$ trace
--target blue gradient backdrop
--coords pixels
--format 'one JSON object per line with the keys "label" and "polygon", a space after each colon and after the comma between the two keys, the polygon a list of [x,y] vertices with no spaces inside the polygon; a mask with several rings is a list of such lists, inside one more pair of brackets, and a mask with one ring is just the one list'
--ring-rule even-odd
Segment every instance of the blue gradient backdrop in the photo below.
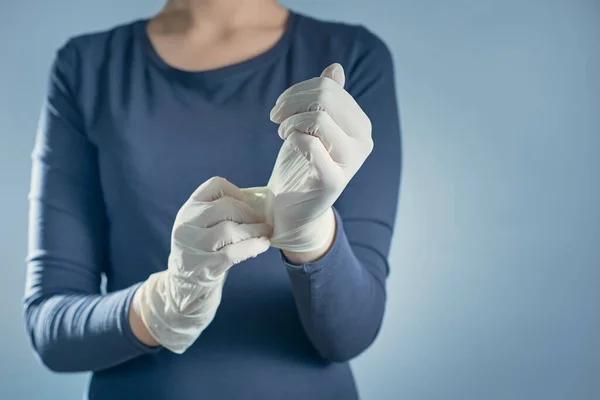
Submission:
{"label": "blue gradient backdrop", "polygon": [[[299,0],[284,2],[295,9],[318,17],[363,23],[383,37],[394,52],[404,135],[404,172],[397,232],[394,241],[387,313],[383,329],[374,346],[353,363],[363,399],[454,400],[600,400],[600,61],[600,0],[460,0],[318,1]],[[159,0],[31,1],[4,1],[0,11],[0,268],[0,399],[81,399],[86,375],[56,375],[45,370],[34,357],[24,334],[21,312],[27,224],[27,196],[32,145],[52,52],[71,34],[104,28],[155,12],[161,4]]]}

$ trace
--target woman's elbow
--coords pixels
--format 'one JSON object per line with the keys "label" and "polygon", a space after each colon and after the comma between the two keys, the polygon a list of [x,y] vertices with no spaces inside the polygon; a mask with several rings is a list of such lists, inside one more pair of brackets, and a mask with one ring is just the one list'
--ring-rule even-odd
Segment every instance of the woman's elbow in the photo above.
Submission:
{"label": "woman's elbow", "polygon": [[329,362],[336,363],[343,363],[348,362],[359,355],[363,350],[357,351],[350,351],[347,349],[329,348],[327,349],[318,349],[320,356],[325,360]]}
{"label": "woman's elbow", "polygon": [[376,338],[379,332],[379,328],[372,334],[359,337],[346,337],[344,340],[341,335],[331,340],[326,343],[322,343],[316,347],[319,354],[326,361],[337,363],[343,363],[348,362],[360,355],[370,347]]}
{"label": "woman's elbow", "polygon": [[59,373],[74,372],[84,372],[76,368],[73,368],[65,359],[63,353],[56,351],[56,347],[49,343],[47,343],[40,346],[34,347],[34,351],[36,355],[36,357],[40,362],[43,365],[49,370],[53,372]]}
{"label": "woman's elbow", "polygon": [[31,302],[25,306],[25,324],[29,339],[35,355],[42,365],[54,372],[78,372],[70,366],[64,356],[64,349],[59,349],[60,345],[57,341],[52,339],[51,328],[52,324],[43,318],[41,310],[43,304],[40,300],[36,302]]}
{"label": "woman's elbow", "polygon": [[361,345],[355,344],[347,345],[343,344],[339,343],[333,344],[333,343],[326,346],[318,346],[321,348],[317,348],[319,355],[325,360],[329,362],[338,363],[343,363],[348,362],[355,358],[361,354],[369,347],[370,343]]}

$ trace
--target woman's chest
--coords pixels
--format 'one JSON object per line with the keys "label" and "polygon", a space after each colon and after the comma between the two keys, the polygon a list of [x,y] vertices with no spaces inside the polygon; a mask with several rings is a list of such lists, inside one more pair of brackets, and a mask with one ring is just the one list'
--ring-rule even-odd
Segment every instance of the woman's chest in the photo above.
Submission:
{"label": "woman's chest", "polygon": [[243,106],[213,106],[209,104],[170,103],[151,106],[141,103],[102,121],[96,128],[94,139],[97,147],[100,176],[109,214],[114,214],[115,209],[124,210],[141,207],[151,210],[163,210],[172,216],[197,186],[213,176],[222,176],[240,187],[265,186],[269,178],[282,141],[277,134],[277,126],[269,120],[269,107],[250,104]]}

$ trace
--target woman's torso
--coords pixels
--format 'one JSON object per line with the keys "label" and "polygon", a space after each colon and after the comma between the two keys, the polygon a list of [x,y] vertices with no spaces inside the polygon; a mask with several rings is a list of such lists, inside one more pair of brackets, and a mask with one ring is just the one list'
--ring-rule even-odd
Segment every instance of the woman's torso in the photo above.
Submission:
{"label": "woman's torso", "polygon": [[[293,84],[318,75],[322,69],[333,62],[352,63],[353,43],[360,28],[348,25],[324,23],[293,13],[282,39],[266,53],[236,65],[200,73],[183,72],[166,65],[153,50],[145,30],[146,21],[139,21],[103,32],[72,39],[80,54],[80,83],[77,95],[85,121],[87,137],[97,148],[100,177],[109,225],[109,262],[105,268],[108,292],[125,288],[165,268],[169,252],[171,227],[178,209],[197,186],[212,176],[222,176],[240,187],[262,186],[267,183],[281,143],[276,126],[269,119],[269,111],[282,91]],[[348,363],[328,363],[320,359],[304,332],[297,313],[288,276],[278,251],[273,249],[230,270],[217,316],[195,344],[183,356],[164,351],[142,356],[113,368],[92,374],[89,391],[89,399],[192,399],[214,398],[235,399],[350,399],[357,397]]]}

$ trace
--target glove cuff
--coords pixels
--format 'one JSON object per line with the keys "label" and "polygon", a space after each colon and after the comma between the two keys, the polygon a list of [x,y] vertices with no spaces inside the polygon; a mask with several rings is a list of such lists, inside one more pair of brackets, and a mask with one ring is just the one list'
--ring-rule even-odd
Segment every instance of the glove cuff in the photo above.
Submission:
{"label": "glove cuff", "polygon": [[276,232],[271,241],[271,246],[283,250],[297,253],[314,251],[322,248],[334,236],[336,227],[335,218],[332,216],[333,210],[329,207],[325,212],[318,217],[307,222],[296,228],[280,234]]}
{"label": "glove cuff", "polygon": [[166,270],[151,275],[139,288],[140,293],[134,305],[149,333],[156,341],[169,350],[177,354],[182,354],[192,345],[206,327],[212,322],[221,299],[222,283],[213,287],[196,287],[192,290],[180,286]]}

